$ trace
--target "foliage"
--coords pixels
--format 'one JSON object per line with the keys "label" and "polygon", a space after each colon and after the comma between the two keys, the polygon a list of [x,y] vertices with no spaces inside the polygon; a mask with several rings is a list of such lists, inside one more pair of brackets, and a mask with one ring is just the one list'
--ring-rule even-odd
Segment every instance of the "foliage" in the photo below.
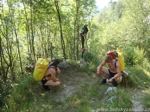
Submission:
{"label": "foliage", "polygon": [[32,87],[35,83],[34,79],[32,78],[34,77],[28,76],[26,77],[24,77],[20,78],[19,82],[17,83],[12,84],[12,91],[7,100],[7,105],[6,103],[7,107],[6,110],[9,111],[23,111],[24,109],[26,110],[27,106],[29,109],[31,105],[32,107],[32,103],[29,102],[33,101],[34,96],[33,98],[33,96],[34,94],[32,90]]}
{"label": "foliage", "polygon": [[70,59],[74,59],[77,60],[79,55],[79,49],[78,51],[79,43],[79,31],[86,20],[88,24],[89,19],[85,19],[92,15],[95,11],[95,1],[87,0],[89,1],[82,0],[78,2],[73,0],[68,2],[68,0],[64,0],[60,1],[54,0],[53,2],[49,1],[37,1],[39,0],[32,1],[28,1],[5,1],[5,4],[1,3],[2,7],[0,9],[2,11],[1,18],[1,28],[0,32],[2,36],[0,38],[0,43],[1,59],[0,63],[3,71],[2,75],[6,78],[3,79],[5,82],[8,78],[8,74],[15,81],[17,76],[12,74],[24,73],[26,64],[30,64],[36,61],[40,57],[49,57],[52,59],[57,57],[62,58],[66,57]]}
{"label": "foliage", "polygon": [[2,109],[4,105],[6,105],[7,98],[8,98],[11,92],[11,86],[9,82],[5,83],[2,83],[1,81],[0,90],[0,109],[2,112],[1,108]]}
{"label": "foliage", "polygon": [[108,105],[105,107],[110,109],[110,110],[114,108],[114,109],[117,108],[119,109],[124,108],[131,108],[131,103],[130,96],[127,94],[126,94],[125,90],[121,89],[118,89],[117,87],[117,92],[114,92],[110,93],[114,96],[116,96],[116,98],[115,98],[110,102],[112,103]]}
{"label": "foliage", "polygon": [[99,65],[99,60],[97,56],[97,54],[96,56],[93,51],[93,54],[92,52],[88,52],[88,51],[84,53],[84,58],[85,62],[86,62],[97,65],[98,63]]}
{"label": "foliage", "polygon": [[[59,77],[63,85],[59,88],[53,90],[49,92],[43,91],[43,90],[40,83],[34,81],[33,76],[31,76],[19,77],[17,83],[12,84],[12,90],[5,102],[5,111],[10,111],[15,110],[19,112],[24,111],[39,111],[43,112],[54,111],[64,111],[68,112],[70,111],[74,112],[79,111],[88,111],[99,109],[102,107],[107,108],[131,108],[132,104],[131,103],[131,96],[128,95],[126,91],[130,91],[131,89],[136,88],[140,85],[140,88],[144,88],[147,86],[144,84],[149,84],[150,77],[149,79],[150,73],[148,72],[146,73],[142,68],[138,66],[132,67],[127,68],[127,71],[131,74],[128,78],[128,82],[127,80],[126,85],[121,85],[117,87],[119,92],[111,94],[113,95],[117,95],[116,100],[114,100],[110,103],[109,104],[104,102],[104,93],[107,89],[109,85],[99,85],[100,81],[99,79],[95,77],[95,73],[94,73],[87,68],[86,69],[78,70],[80,68],[76,66],[78,65],[72,65],[71,63],[71,67],[67,69],[61,71],[64,73]],[[71,83],[75,83],[70,85],[76,88],[76,90],[75,94],[67,98],[63,101],[56,101],[57,95],[62,96],[62,92],[65,87],[66,80],[69,80],[66,82]],[[70,90],[67,94],[69,95],[71,91]],[[75,85],[78,84],[78,86]],[[80,80],[82,79],[83,81]],[[126,89],[128,88],[129,90]]]}
{"label": "foliage", "polygon": [[125,80],[121,85],[128,87],[128,86],[131,87],[145,88],[147,83],[149,84],[150,77],[150,73],[149,72],[145,72],[145,71],[144,67],[138,66],[132,66],[134,67],[129,66],[131,67],[126,67],[126,70],[129,74],[128,78],[127,76]]}
{"label": "foliage", "polygon": [[139,49],[138,47],[125,47],[124,49],[123,47],[125,61],[126,65],[133,65],[131,66],[136,65],[141,65],[143,63],[144,59],[143,57],[145,57],[145,53],[143,49]]}
{"label": "foliage", "polygon": [[143,102],[146,108],[150,108],[150,95],[149,97],[150,91],[147,91],[145,96],[144,97],[144,102]]}
{"label": "foliage", "polygon": [[[75,96],[68,98],[66,102],[51,102],[48,98],[53,98],[47,93],[43,94],[42,90],[38,90],[39,86],[33,79],[32,76],[24,76],[26,64],[30,64],[36,61],[38,57],[63,58],[65,50],[68,60],[75,62],[80,58],[80,47],[81,45],[79,32],[84,24],[88,24],[89,31],[85,42],[87,50],[85,52],[84,57],[85,61],[89,63],[89,67],[81,68],[75,63],[71,69],[75,69],[75,71],[86,72],[90,76],[93,71],[95,74],[95,69],[106,54],[107,50],[113,50],[118,48],[123,50],[125,58],[126,68],[131,75],[127,78],[126,87],[135,87],[139,86],[144,89],[150,80],[149,67],[150,67],[149,60],[150,50],[149,46],[150,42],[150,21],[149,17],[150,1],[140,0],[135,1],[131,0],[118,0],[118,2],[110,2],[109,6],[104,8],[96,17],[95,1],[91,0],[66,0],[56,1],[58,0],[50,1],[46,0],[42,1],[37,0],[31,1],[26,0],[20,1],[12,1],[8,0],[1,4],[0,11],[2,12],[0,20],[1,27],[0,30],[0,74],[2,83],[0,86],[0,106],[4,106],[6,107],[4,111],[40,111],[55,110],[55,106],[62,111],[66,111],[67,110],[72,112],[77,111],[85,112],[90,111],[91,107],[100,108],[101,105],[105,107],[98,99],[102,98],[105,87],[100,87],[95,84],[83,84]],[[119,91],[118,100],[109,105],[111,107],[131,107],[129,96],[125,94],[124,90]],[[94,103],[89,102],[94,96]],[[145,104],[149,108],[149,102]],[[11,87],[8,82],[12,83]],[[56,7],[55,2],[58,6]]]}

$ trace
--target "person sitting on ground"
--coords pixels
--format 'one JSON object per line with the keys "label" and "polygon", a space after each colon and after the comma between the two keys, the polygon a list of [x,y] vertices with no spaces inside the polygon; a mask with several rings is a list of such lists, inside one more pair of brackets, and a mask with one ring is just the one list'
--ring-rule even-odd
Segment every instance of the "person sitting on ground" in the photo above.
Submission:
{"label": "person sitting on ground", "polygon": [[[107,55],[104,60],[97,68],[97,76],[99,76],[103,79],[101,83],[101,84],[105,84],[106,82],[109,83],[114,84],[112,85],[117,86],[119,82],[120,83],[122,80],[122,74],[120,69],[120,65],[117,59],[115,59],[111,52],[108,52]],[[104,75],[104,74],[109,76],[109,77],[108,81],[105,76]],[[109,65],[108,66],[108,68],[104,67],[105,64]]]}
{"label": "person sitting on ground", "polygon": [[54,60],[49,66],[41,82],[42,82],[43,88],[46,90],[50,90],[49,86],[50,87],[56,87],[60,85],[60,82],[58,78],[56,78],[56,73],[60,73],[61,72],[59,68],[58,67],[59,62],[60,64],[60,60],[58,59],[54,59]]}

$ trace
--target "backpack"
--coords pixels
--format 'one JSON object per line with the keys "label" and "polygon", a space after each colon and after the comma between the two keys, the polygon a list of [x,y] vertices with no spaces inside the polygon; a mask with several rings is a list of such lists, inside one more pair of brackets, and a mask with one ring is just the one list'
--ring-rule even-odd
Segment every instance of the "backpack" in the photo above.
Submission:
{"label": "backpack", "polygon": [[38,59],[35,66],[33,76],[36,81],[41,81],[45,74],[49,65],[50,59],[46,58],[47,59],[39,58]]}
{"label": "backpack", "polygon": [[[123,54],[121,50],[116,50],[108,52],[107,53],[107,54],[112,56],[112,58],[118,60],[118,63],[119,61],[121,71],[124,71],[125,67],[124,58]],[[116,64],[116,60],[115,63]],[[116,65],[114,66],[116,67]]]}
{"label": "backpack", "polygon": [[118,55],[119,56],[115,58],[119,61],[120,65],[121,72],[122,71],[124,71],[125,67],[124,58],[123,54],[121,50],[117,50]]}
{"label": "backpack", "polygon": [[82,28],[81,34],[87,33],[88,31],[87,25],[83,25],[85,26]]}

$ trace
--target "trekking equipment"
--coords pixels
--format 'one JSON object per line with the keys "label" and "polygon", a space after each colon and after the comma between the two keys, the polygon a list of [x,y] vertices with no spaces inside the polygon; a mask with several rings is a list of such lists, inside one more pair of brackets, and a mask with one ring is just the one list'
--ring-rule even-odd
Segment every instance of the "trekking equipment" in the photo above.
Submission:
{"label": "trekking equipment", "polygon": [[[107,52],[107,55],[109,55],[114,59],[118,60],[118,63],[119,61],[121,71],[124,71],[125,67],[124,58],[123,54],[121,50],[113,50],[115,51],[111,51]],[[116,63],[115,62],[115,64],[116,64]],[[115,66],[116,68],[116,65]]]}
{"label": "trekking equipment", "polygon": [[120,63],[120,67],[121,71],[124,71],[125,67],[124,58],[123,54],[121,50],[117,50],[115,53],[116,56],[118,54],[117,58],[116,58],[119,62]]}
{"label": "trekking equipment", "polygon": [[106,79],[102,79],[102,82],[101,80],[100,85],[102,85],[106,83]]}
{"label": "trekking equipment", "polygon": [[44,76],[45,72],[46,72],[49,65],[50,59],[46,58],[47,59],[39,58],[38,59],[35,66],[33,76],[36,81],[41,81]]}
{"label": "trekking equipment", "polygon": [[81,33],[79,34],[83,34],[88,32],[88,30],[87,25],[83,25],[85,26],[83,27]]}

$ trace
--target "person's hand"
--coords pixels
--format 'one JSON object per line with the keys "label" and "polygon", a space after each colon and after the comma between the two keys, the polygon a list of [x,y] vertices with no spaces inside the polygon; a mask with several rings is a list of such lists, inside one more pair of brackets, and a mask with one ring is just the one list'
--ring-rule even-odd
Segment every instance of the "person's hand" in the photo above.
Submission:
{"label": "person's hand", "polygon": [[101,69],[100,71],[98,66],[97,69],[97,74],[100,74],[101,73]]}
{"label": "person's hand", "polygon": [[112,77],[111,79],[108,80],[109,83],[112,83],[113,81]]}
{"label": "person's hand", "polygon": [[57,73],[60,74],[61,72],[59,68],[57,68]]}
{"label": "person's hand", "polygon": [[57,79],[56,77],[56,81],[59,81],[58,77]]}
{"label": "person's hand", "polygon": [[102,72],[99,70],[97,70],[97,74],[100,74]]}

